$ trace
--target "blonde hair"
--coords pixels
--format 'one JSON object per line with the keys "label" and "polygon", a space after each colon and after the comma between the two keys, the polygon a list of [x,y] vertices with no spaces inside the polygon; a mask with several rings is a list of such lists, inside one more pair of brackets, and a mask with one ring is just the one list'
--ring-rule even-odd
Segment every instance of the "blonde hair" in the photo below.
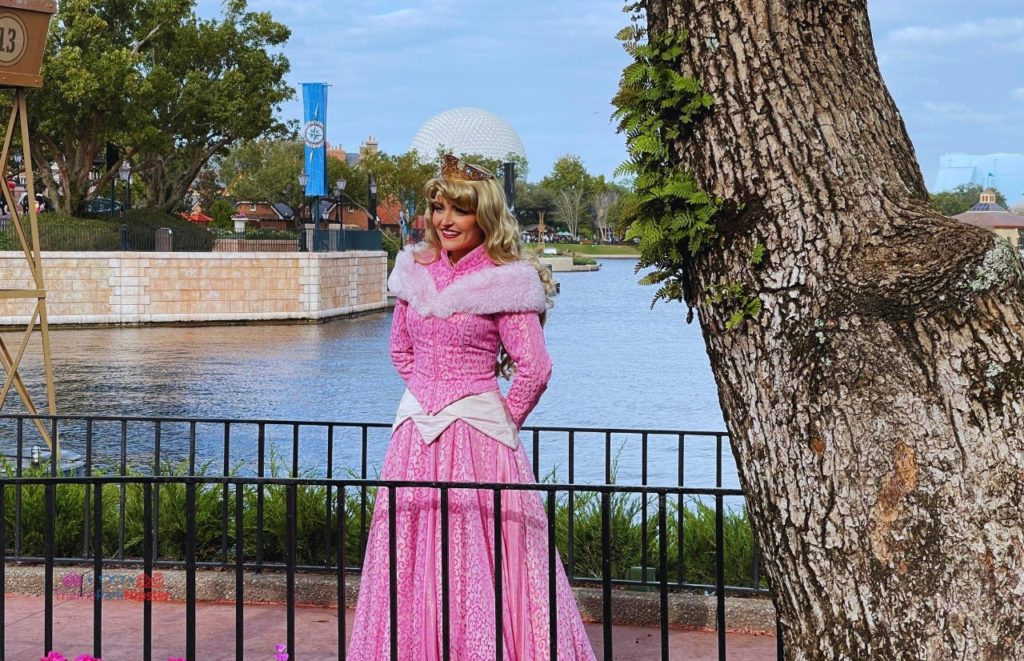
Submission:
{"label": "blonde hair", "polygon": [[[424,185],[424,194],[428,201],[424,240],[414,251],[414,258],[421,263],[431,263],[440,258],[441,244],[436,229],[431,221],[431,204],[442,197],[453,205],[475,214],[477,223],[483,235],[483,247],[493,263],[501,265],[521,260],[527,260],[536,268],[548,298],[548,308],[552,305],[551,296],[555,291],[555,285],[549,270],[538,262],[536,256],[531,254],[524,257],[521,248],[518,223],[509,210],[504,192],[495,178],[480,180],[452,180],[438,177],[430,180]],[[498,352],[496,374],[509,379],[516,368],[502,345]],[[546,312],[542,312],[539,317],[542,325],[546,322]],[[482,167],[474,166],[478,170],[486,172]]]}

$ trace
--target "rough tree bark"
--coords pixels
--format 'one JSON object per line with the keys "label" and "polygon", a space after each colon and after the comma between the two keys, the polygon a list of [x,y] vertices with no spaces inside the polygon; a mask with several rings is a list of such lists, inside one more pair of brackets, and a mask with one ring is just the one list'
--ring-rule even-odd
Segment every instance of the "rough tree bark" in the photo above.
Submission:
{"label": "rough tree bark", "polygon": [[[864,0],[649,0],[646,8],[651,32],[689,30],[683,73],[695,76],[716,104],[675,147],[681,167],[693,171],[704,188],[727,201],[718,243],[695,260],[689,274],[741,478],[783,622],[788,659],[1024,659],[1024,272],[1019,255],[1004,240],[939,215],[928,206],[925,186],[901,117],[879,74]],[[724,329],[730,311],[712,302],[706,286],[741,281],[765,303],[762,313],[732,332]],[[767,247],[765,262],[752,267],[749,257],[756,243]]]}

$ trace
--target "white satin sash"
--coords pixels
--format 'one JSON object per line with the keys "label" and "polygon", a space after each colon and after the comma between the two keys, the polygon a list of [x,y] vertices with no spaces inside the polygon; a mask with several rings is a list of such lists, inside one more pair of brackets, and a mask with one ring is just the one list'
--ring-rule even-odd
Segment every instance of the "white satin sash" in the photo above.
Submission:
{"label": "white satin sash", "polygon": [[407,418],[413,420],[425,443],[430,444],[446,430],[455,420],[461,420],[481,432],[512,449],[518,448],[519,439],[518,431],[506,408],[500,391],[494,390],[465,397],[454,402],[434,415],[427,414],[409,390],[406,390],[399,405],[393,428],[393,433]]}

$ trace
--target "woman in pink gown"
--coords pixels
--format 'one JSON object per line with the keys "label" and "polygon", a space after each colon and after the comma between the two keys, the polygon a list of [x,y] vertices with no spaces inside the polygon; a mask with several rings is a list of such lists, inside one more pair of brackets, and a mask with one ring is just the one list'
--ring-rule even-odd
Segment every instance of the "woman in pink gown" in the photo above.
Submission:
{"label": "woman in pink gown", "polygon": [[[533,483],[535,479],[517,432],[545,389],[552,367],[541,330],[551,284],[532,262],[519,258],[518,225],[507,209],[503,192],[491,173],[445,156],[441,175],[424,187],[430,206],[425,243],[399,254],[388,285],[397,297],[391,333],[391,355],[406,386],[380,479],[496,483]],[[496,659],[494,490],[454,488],[448,492],[448,629],[451,659],[479,661]],[[547,517],[538,492],[525,490],[501,491],[501,529],[502,659],[518,661],[553,658],[550,641]],[[397,658],[429,661],[442,658],[442,558],[440,491],[434,487],[396,488]],[[389,501],[387,489],[379,489],[368,540],[348,659],[378,661],[391,657],[391,627],[389,588]],[[557,659],[595,659],[557,553],[555,581]],[[497,375],[515,373],[506,397],[499,393]]]}

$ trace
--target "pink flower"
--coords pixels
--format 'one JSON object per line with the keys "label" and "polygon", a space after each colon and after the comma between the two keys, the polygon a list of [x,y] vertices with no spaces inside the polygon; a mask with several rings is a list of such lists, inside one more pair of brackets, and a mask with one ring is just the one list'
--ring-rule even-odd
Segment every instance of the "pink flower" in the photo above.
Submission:
{"label": "pink flower", "polygon": [[68,661],[65,657],[55,651],[51,650],[45,657],[41,657],[39,661]]}
{"label": "pink flower", "polygon": [[75,661],[102,661],[102,659],[88,655],[84,654],[76,657]]}
{"label": "pink flower", "polygon": [[280,643],[275,646],[276,653],[274,657],[275,661],[288,661],[289,657],[287,650],[287,645]]}

